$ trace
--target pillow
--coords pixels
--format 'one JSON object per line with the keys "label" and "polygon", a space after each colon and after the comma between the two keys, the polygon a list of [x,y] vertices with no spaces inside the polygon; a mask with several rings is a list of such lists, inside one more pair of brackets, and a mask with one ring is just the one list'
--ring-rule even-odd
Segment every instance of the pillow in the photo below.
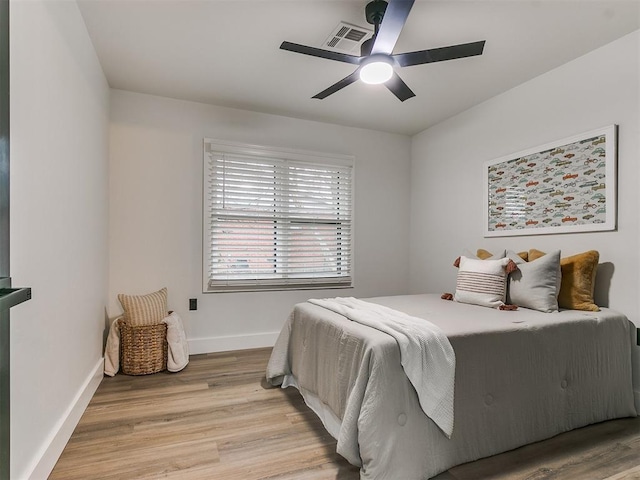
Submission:
{"label": "pillow", "polygon": [[[507,256],[507,252],[503,250],[502,253],[495,256],[490,252],[483,249],[478,249],[476,253],[476,257],[480,259],[488,259],[493,257],[495,259],[503,258]],[[516,254],[520,257],[523,261],[528,261],[528,252],[524,252],[520,252]]]}
{"label": "pillow", "polygon": [[[475,256],[469,249],[464,249],[461,255],[471,259],[476,259],[481,260],[494,259],[492,260],[505,258],[506,254],[506,250],[503,250],[499,253],[495,255],[483,249],[478,249]],[[457,268],[459,267],[461,257],[457,257],[452,265]]]}
{"label": "pillow", "polygon": [[495,260],[485,260],[473,259],[463,256],[461,256],[457,278],[456,292],[453,299],[458,302],[479,305],[494,308],[504,305],[506,297],[506,283],[507,273],[505,268],[512,261],[508,258],[504,258]]}
{"label": "pillow", "polygon": [[[483,260],[490,259],[500,259],[505,258],[506,254],[506,250],[502,250],[499,254],[494,255],[486,250],[482,249],[478,249],[476,253],[476,257],[479,259]],[[474,258],[470,255],[466,255],[466,251],[462,254],[470,258]]]}
{"label": "pillow", "polygon": [[134,326],[159,324],[167,315],[167,287],[160,290],[146,295],[134,296],[119,294],[118,298],[124,310],[124,320]]}
{"label": "pillow", "polygon": [[511,259],[518,265],[518,269],[509,275],[507,296],[509,303],[522,307],[545,312],[553,312],[558,310],[558,295],[561,283],[560,251],[558,250],[529,262],[525,262],[520,255],[511,251],[507,251],[507,257]]}
{"label": "pillow", "polygon": [[[562,308],[589,311],[600,311],[599,307],[595,303],[593,297],[595,285],[595,280],[599,259],[599,252],[594,250],[585,252],[561,259],[560,263],[561,267],[562,277],[560,290],[558,298],[558,306]],[[545,253],[538,250],[533,249],[528,252],[530,260],[545,255]]]}
{"label": "pillow", "polygon": [[528,261],[533,261],[545,255],[546,255],[546,253],[538,250],[536,249],[530,249],[528,252]]}

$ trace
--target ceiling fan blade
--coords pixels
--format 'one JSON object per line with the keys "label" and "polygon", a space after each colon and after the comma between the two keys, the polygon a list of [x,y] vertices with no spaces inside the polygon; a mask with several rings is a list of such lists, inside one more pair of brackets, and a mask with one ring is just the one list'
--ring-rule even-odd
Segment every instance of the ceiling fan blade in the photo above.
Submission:
{"label": "ceiling fan blade", "polygon": [[373,54],[391,54],[395,46],[413,5],[415,0],[388,0],[388,4],[371,52]]}
{"label": "ceiling fan blade", "polygon": [[485,41],[479,41],[470,43],[419,51],[398,54],[392,55],[399,65],[403,67],[449,60],[479,55],[483,53]]}
{"label": "ceiling fan blade", "polygon": [[391,79],[385,83],[387,87],[399,100],[403,102],[408,99],[415,96],[415,94],[404,82],[399,76],[395,71]]}
{"label": "ceiling fan blade", "polygon": [[347,86],[359,79],[359,69],[356,69],[353,73],[341,80],[337,82],[328,88],[319,93],[312,97],[316,99],[323,99]]}
{"label": "ceiling fan blade", "polygon": [[361,61],[361,57],[330,51],[284,41],[281,45],[280,49],[322,58],[348,63],[359,65]]}

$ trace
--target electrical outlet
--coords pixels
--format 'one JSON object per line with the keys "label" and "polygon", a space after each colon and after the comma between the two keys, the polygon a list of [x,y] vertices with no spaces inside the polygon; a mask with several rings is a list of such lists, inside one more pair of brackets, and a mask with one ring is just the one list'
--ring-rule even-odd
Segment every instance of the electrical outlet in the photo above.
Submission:
{"label": "electrical outlet", "polygon": [[189,310],[194,311],[192,310],[197,310],[197,299],[195,298],[191,298],[193,299],[189,299]]}

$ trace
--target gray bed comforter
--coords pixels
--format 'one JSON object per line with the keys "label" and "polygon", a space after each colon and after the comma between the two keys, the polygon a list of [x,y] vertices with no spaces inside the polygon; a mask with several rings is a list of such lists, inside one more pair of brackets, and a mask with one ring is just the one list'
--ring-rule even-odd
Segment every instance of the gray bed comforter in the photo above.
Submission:
{"label": "gray bed comforter", "polygon": [[328,431],[337,439],[337,451],[352,464],[361,466],[361,479],[417,480],[429,478],[456,465],[502,452],[589,424],[620,417],[635,416],[631,378],[630,324],[624,315],[607,309],[597,312],[564,311],[548,314],[525,309],[505,311],[441,300],[437,294],[371,298],[367,300],[432,322],[444,331],[455,351],[456,360],[453,434],[450,439],[422,412],[415,391],[402,370],[397,342],[385,333],[351,321],[339,314],[309,303],[296,305],[277,341],[267,368],[267,379],[274,385],[294,385],[299,389],[308,405],[319,415]]}

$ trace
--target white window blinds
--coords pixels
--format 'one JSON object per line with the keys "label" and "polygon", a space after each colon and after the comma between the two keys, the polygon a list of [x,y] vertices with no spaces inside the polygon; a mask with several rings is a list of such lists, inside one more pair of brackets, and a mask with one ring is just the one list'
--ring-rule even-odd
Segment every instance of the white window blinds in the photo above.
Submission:
{"label": "white window blinds", "polygon": [[231,148],[217,149],[215,144],[205,145],[205,249],[206,291],[216,291],[297,288],[321,288],[351,285],[352,255],[352,164],[311,162],[295,158],[303,156],[291,152],[261,151],[255,156],[255,149]]}

